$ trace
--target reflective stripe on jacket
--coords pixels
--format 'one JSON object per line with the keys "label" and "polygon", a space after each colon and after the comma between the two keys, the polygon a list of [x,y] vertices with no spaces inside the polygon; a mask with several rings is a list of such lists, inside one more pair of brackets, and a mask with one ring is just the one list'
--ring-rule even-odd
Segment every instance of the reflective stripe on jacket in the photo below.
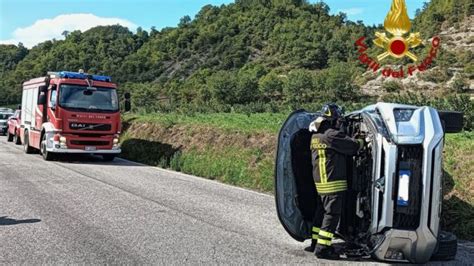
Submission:
{"label": "reflective stripe on jacket", "polygon": [[311,146],[313,166],[313,177],[317,188],[318,194],[325,195],[345,191],[347,190],[347,177],[346,156],[350,156],[355,155],[360,147],[360,143],[350,138],[344,133],[338,130],[332,129],[328,129],[324,134],[317,133],[312,136]]}

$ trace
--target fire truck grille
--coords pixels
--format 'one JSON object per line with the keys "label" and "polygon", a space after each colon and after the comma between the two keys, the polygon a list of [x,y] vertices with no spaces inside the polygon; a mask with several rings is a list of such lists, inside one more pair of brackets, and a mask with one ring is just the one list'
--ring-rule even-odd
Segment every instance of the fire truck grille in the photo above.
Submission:
{"label": "fire truck grille", "polygon": [[69,125],[71,129],[75,130],[88,131],[110,131],[112,127],[110,124],[103,124],[83,123],[70,123]]}
{"label": "fire truck grille", "polygon": [[[414,230],[418,228],[420,223],[421,204],[422,186],[423,188],[422,176],[423,147],[419,145],[408,145],[404,146],[399,146],[398,151],[398,156],[397,173],[400,171],[409,171],[411,175],[409,180],[408,203],[404,205],[395,204],[393,223],[393,227],[397,229]],[[393,197],[397,203],[398,192],[400,183],[398,175],[395,177],[395,184],[393,193]]]}
{"label": "fire truck grille", "polygon": [[91,141],[75,140],[71,140],[71,144],[73,145],[88,146],[106,146],[110,144],[110,142],[108,141]]}

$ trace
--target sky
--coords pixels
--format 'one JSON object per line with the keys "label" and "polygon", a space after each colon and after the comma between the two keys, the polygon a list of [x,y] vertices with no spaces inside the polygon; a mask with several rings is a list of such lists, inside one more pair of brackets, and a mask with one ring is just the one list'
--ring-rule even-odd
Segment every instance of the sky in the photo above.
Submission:
{"label": "sky", "polygon": [[[153,26],[159,29],[166,27],[174,27],[179,23],[179,19],[186,15],[193,17],[204,6],[208,4],[217,5],[232,3],[234,0],[0,0],[0,43],[7,44],[17,44],[21,41],[28,49],[41,42],[55,38],[63,40],[62,34],[65,30],[69,31],[78,30],[85,31],[95,26],[119,24],[127,27],[133,31],[138,27],[148,30]],[[333,14],[341,12],[347,13],[348,19],[355,21],[362,20],[366,25],[382,24],[393,0],[324,0],[329,6]],[[413,18],[416,10],[422,7],[424,2],[430,0],[406,0],[410,17]],[[313,3],[321,0],[309,0]]]}

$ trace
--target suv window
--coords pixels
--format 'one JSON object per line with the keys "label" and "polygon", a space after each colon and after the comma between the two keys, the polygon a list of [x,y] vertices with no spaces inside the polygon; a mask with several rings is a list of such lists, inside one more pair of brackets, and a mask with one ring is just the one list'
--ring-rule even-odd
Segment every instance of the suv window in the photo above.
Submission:
{"label": "suv window", "polygon": [[13,114],[0,113],[0,120],[6,120]]}

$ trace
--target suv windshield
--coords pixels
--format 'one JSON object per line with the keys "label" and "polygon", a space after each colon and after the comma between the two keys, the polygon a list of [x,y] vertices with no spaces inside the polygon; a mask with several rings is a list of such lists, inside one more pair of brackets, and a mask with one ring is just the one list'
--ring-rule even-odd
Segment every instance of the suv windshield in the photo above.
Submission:
{"label": "suv windshield", "polygon": [[118,99],[116,89],[96,87],[90,88],[86,86],[74,85],[66,85],[62,84],[60,88],[59,105],[64,108],[75,109],[83,111],[92,112],[115,112],[119,110],[118,103]]}
{"label": "suv windshield", "polygon": [[11,114],[0,113],[0,120],[6,120],[11,116],[13,115]]}

